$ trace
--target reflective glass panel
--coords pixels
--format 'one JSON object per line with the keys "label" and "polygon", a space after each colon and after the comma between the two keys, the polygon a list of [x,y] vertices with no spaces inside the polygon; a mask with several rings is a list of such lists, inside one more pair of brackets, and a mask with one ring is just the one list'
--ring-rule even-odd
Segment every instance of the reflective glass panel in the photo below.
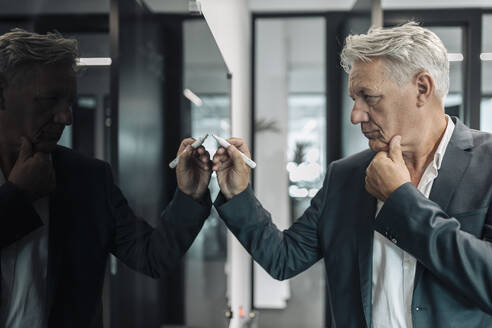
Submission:
{"label": "reflective glass panel", "polygon": [[482,24],[482,52],[481,56],[482,70],[482,93],[481,106],[480,127],[482,131],[492,132],[492,36],[492,14],[483,15]]}
{"label": "reflective glass panel", "polygon": [[[300,217],[322,184],[326,166],[326,64],[325,37],[326,23],[323,17],[297,18],[261,18],[255,20],[255,97],[254,156],[258,165],[254,173],[254,186],[256,195],[266,209],[272,213],[272,220],[280,230],[288,228],[296,219]],[[320,327],[324,325],[324,273],[323,262],[321,261],[306,271],[290,280],[277,281],[272,278],[258,265],[254,265],[254,307],[259,310],[258,323],[259,327]]]}

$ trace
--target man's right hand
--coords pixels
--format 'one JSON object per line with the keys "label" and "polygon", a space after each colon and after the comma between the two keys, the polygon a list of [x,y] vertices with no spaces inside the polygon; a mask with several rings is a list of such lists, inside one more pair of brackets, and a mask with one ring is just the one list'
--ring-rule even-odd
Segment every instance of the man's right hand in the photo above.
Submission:
{"label": "man's right hand", "polygon": [[55,189],[56,185],[56,178],[55,173],[49,154],[39,152],[33,153],[32,143],[26,138],[22,136],[20,150],[18,158],[11,171],[8,180],[22,190],[31,201],[34,201],[47,195]]}
{"label": "man's right hand", "polygon": [[244,140],[237,138],[231,138],[227,140],[231,145],[228,148],[220,147],[215,154],[213,160],[213,170],[217,172],[218,183],[222,193],[229,200],[246,189],[249,183],[250,167],[247,166],[239,152],[240,151],[250,158],[251,156],[248,148]]}

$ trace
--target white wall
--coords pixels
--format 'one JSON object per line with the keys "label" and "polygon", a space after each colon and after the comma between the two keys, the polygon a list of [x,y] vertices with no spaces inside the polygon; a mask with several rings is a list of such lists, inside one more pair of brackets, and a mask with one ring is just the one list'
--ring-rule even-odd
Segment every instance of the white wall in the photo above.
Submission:
{"label": "white wall", "polygon": [[[251,144],[250,136],[251,108],[250,100],[251,96],[250,85],[251,43],[251,19],[246,0],[201,0],[202,10],[207,21],[221,51],[225,61],[232,75],[231,105],[232,109],[231,115],[232,131],[233,136],[244,138],[247,143]],[[228,242],[228,293],[229,303],[234,314],[230,327],[239,328],[246,319],[250,310],[251,298],[251,259],[244,249],[229,231]],[[239,318],[240,307],[245,312],[246,318]]]}
{"label": "white wall", "polygon": [[[227,77],[228,69],[225,64],[221,54],[206,22],[201,19],[195,19],[191,20],[187,20],[183,23],[184,65],[184,87],[189,89],[198,95],[209,94],[223,94],[229,91]],[[209,140],[213,144],[217,143],[213,140]]]}
{"label": "white wall", "polygon": [[[263,19],[257,21],[256,26],[257,34],[255,52],[256,62],[255,87],[255,119],[267,122],[275,122],[279,131],[263,131],[255,133],[255,158],[258,165],[255,171],[255,193],[257,198],[272,215],[272,220],[281,231],[290,227],[290,211],[288,192],[288,174],[285,168],[287,160],[287,147],[278,145],[286,145],[288,138],[288,116],[289,59],[290,51],[288,51],[289,24],[279,19]],[[284,309],[290,296],[289,280],[277,281],[270,277],[265,270],[255,263],[254,268],[254,303],[256,308]],[[275,185],[275,192],[272,192],[272,185]]]}

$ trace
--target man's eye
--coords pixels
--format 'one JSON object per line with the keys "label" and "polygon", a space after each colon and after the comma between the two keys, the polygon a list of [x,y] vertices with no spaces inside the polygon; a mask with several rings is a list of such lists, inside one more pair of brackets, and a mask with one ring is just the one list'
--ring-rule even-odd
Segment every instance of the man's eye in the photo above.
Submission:
{"label": "man's eye", "polygon": [[377,101],[378,101],[380,97],[379,96],[365,95],[364,97],[367,102],[370,103],[377,103]]}

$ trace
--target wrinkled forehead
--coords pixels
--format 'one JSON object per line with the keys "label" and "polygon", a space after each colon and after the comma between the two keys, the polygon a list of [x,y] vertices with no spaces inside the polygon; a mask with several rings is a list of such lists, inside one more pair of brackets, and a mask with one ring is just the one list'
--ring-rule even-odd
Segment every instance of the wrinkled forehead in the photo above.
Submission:
{"label": "wrinkled forehead", "polygon": [[355,61],[349,73],[349,77],[348,82],[349,92],[355,92],[359,89],[380,90],[388,79],[386,72],[386,67],[382,60],[377,59],[369,62]]}

